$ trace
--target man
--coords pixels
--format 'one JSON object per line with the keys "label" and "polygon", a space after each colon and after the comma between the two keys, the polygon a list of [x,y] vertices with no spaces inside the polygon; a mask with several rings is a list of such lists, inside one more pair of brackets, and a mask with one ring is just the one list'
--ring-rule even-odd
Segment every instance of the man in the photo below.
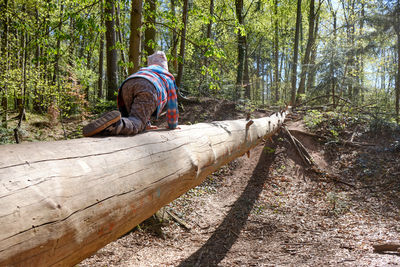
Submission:
{"label": "man", "polygon": [[83,128],[83,135],[87,137],[100,133],[108,135],[134,135],[148,129],[156,129],[157,127],[150,125],[150,118],[153,113],[157,119],[166,105],[167,109],[167,121],[169,130],[177,128],[178,116],[177,89],[173,75],[169,73],[167,59],[164,52],[158,51],[148,58],[148,67],[142,68],[137,72],[128,77],[121,85],[118,91],[118,105],[119,111],[115,111],[107,112],[98,119],[90,123]]}

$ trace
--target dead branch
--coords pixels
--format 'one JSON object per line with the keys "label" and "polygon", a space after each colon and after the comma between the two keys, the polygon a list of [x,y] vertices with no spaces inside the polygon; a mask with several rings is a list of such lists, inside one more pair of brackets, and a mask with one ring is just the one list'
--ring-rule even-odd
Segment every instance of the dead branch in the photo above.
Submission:
{"label": "dead branch", "polygon": [[285,125],[284,127],[282,127],[288,136],[292,144],[295,148],[297,152],[301,158],[304,164],[309,167],[312,166],[312,162],[310,162],[308,158],[306,156],[301,150],[297,144],[294,138]]}
{"label": "dead branch", "polygon": [[334,95],[325,95],[321,96],[315,97],[304,102],[300,103],[294,107],[297,107],[295,108],[302,106],[303,106],[308,103],[309,103],[318,99],[325,98],[329,98],[334,97],[347,103],[351,105],[353,105],[353,103],[349,100],[336,95],[332,96]]}
{"label": "dead branch", "polygon": [[374,244],[374,246],[373,244],[374,252],[379,253],[386,252],[384,251],[389,251],[400,252],[400,243],[389,242],[387,243]]}

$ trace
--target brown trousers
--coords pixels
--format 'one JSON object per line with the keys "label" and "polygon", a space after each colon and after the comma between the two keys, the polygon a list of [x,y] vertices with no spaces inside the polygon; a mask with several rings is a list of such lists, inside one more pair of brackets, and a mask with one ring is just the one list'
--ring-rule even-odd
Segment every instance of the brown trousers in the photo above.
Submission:
{"label": "brown trousers", "polygon": [[150,120],[152,113],[156,110],[157,104],[157,92],[155,86],[149,81],[143,78],[134,78],[126,81],[122,88],[122,96],[124,103],[129,115],[128,117],[124,117],[117,123],[112,131],[112,134],[129,135],[133,135],[143,131]]}

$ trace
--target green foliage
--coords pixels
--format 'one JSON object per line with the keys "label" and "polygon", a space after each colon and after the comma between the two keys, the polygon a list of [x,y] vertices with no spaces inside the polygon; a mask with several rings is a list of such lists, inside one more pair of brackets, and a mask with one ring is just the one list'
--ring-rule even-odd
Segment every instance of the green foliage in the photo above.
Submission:
{"label": "green foliage", "polygon": [[6,128],[0,126],[0,144],[10,144],[15,142],[14,135],[14,133],[12,129]]}
{"label": "green foliage", "polygon": [[97,103],[90,108],[90,112],[94,114],[100,114],[108,111],[115,110],[117,105],[115,100],[109,101],[111,100],[100,99]]}
{"label": "green foliage", "polygon": [[320,112],[316,110],[312,110],[308,112],[307,113],[304,117],[304,121],[307,127],[311,128],[309,129],[314,129],[320,125],[320,124],[323,120],[323,114]]}
{"label": "green foliage", "polygon": [[276,150],[273,148],[266,146],[263,148],[264,153],[269,154],[274,154]]}

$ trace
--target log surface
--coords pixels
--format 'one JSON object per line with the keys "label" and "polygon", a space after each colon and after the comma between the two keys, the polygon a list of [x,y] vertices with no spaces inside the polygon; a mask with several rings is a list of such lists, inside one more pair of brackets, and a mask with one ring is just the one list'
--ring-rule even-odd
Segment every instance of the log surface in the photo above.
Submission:
{"label": "log surface", "polygon": [[239,120],[197,124],[190,126],[181,126],[181,130],[167,131],[155,131],[129,137],[120,136],[116,137],[86,138],[65,141],[32,143],[0,146],[0,265],[35,266],[71,266],[91,255],[99,249],[129,231],[135,226],[149,217],[160,208],[203,181],[211,173],[228,162],[244,154],[267,137],[271,136],[277,131],[284,120],[286,113],[282,112],[265,118],[255,119],[253,124],[246,128],[246,120]]}

